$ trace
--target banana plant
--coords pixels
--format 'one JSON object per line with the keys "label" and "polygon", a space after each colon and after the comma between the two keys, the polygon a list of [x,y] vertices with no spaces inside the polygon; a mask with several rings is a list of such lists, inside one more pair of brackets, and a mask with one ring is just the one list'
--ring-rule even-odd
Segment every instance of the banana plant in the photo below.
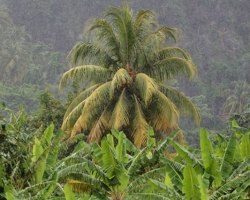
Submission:
{"label": "banana plant", "polygon": [[153,130],[149,129],[147,133],[148,137],[147,146],[141,149],[136,148],[133,143],[128,140],[123,132],[119,132],[113,129],[110,134],[103,138],[100,144],[94,143],[88,144],[82,141],[78,145],[73,153],[69,156],[65,158],[59,163],[57,168],[59,181],[67,183],[75,194],[88,194],[89,198],[106,199],[117,199],[121,200],[126,199],[167,199],[171,196],[175,195],[174,191],[170,192],[155,187],[155,179],[164,180],[167,169],[158,163],[160,155],[164,154],[164,150],[170,145],[179,132],[177,131],[172,134],[165,140],[156,147]]}
{"label": "banana plant", "polygon": [[[16,187],[15,180],[6,180],[5,192],[7,200],[19,199],[23,199],[27,198],[31,200],[32,199],[39,199],[43,200],[47,199],[51,196],[57,186],[60,188],[57,183],[58,177],[57,171],[54,171],[54,167],[57,161],[58,156],[62,138],[64,133],[61,130],[54,134],[54,126],[52,123],[44,132],[44,134],[39,138],[35,136],[34,138],[32,150],[26,158],[25,165],[23,166],[19,165],[16,167],[24,168],[24,175],[19,177],[18,177],[21,181],[23,183],[20,187]],[[12,172],[14,175],[15,171]]]}
{"label": "banana plant", "polygon": [[206,200],[235,199],[243,199],[247,197],[250,184],[249,178],[250,173],[249,169],[250,165],[250,157],[249,157],[240,163],[235,158],[238,142],[235,132],[231,135],[225,149],[222,157],[219,157],[214,146],[209,138],[208,132],[204,129],[201,129],[200,134],[200,151],[188,149],[174,142],[173,145],[178,155],[173,160],[163,157],[161,158],[161,162],[165,164],[167,171],[165,181],[165,185],[162,189],[167,186],[171,188],[183,197],[178,199],[193,200],[199,199]]}

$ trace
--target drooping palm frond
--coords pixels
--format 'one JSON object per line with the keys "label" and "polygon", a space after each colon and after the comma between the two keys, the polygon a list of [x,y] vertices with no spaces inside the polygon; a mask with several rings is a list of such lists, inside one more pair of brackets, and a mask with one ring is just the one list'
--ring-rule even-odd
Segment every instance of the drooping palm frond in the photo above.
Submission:
{"label": "drooping palm frond", "polygon": [[186,76],[190,79],[194,78],[195,77],[197,73],[196,71],[196,67],[193,63],[192,61],[177,57],[170,57],[172,58],[168,58],[161,60],[155,62],[152,68],[149,68],[148,71],[149,75],[156,78],[160,78],[160,80],[168,80],[178,75],[182,75]]}
{"label": "drooping palm frond", "polygon": [[146,107],[152,100],[153,93],[158,89],[158,87],[155,81],[151,78],[145,74],[143,73],[138,73],[135,78],[134,83],[133,83],[138,93],[138,95],[140,98],[145,104]]}
{"label": "drooping palm frond", "polygon": [[[108,103],[110,99],[109,90],[111,83],[112,82],[106,82],[97,88],[85,101],[85,103],[83,107],[81,117],[80,116],[76,122],[82,129],[86,130],[90,130],[92,127],[95,121],[103,110],[103,105],[109,104]],[[74,132],[74,127],[73,130]]]}
{"label": "drooping palm frond", "polygon": [[66,118],[73,110],[74,109],[82,102],[92,94],[101,84],[98,84],[94,85],[79,93],[75,99],[71,102],[64,115],[64,119],[66,119]]}
{"label": "drooping palm frond", "polygon": [[130,134],[136,147],[142,147],[146,145],[147,137],[146,133],[148,129],[149,126],[146,119],[140,104],[137,97],[134,94],[134,99],[135,103],[134,104],[134,108],[132,116],[131,130],[131,134]]}
{"label": "drooping palm frond", "polygon": [[100,66],[90,65],[85,65],[81,66],[78,66],[71,69],[65,73],[64,73],[62,78],[61,79],[59,86],[61,88],[66,86],[68,81],[72,79],[80,80],[84,78],[90,79],[96,83],[99,83],[110,79],[111,77],[112,71]]}
{"label": "drooping palm frond", "polygon": [[86,62],[91,61],[91,64],[94,64],[92,60],[92,59],[97,60],[95,59],[99,59],[103,56],[104,52],[101,51],[100,47],[95,44],[94,44],[87,42],[82,42],[77,44],[72,48],[67,57],[70,62],[71,62],[73,66],[81,65]]}
{"label": "drooping palm frond", "polygon": [[[77,121],[80,117],[82,113],[83,108],[85,104],[85,101],[83,101],[80,103],[66,115],[65,115],[61,128],[63,128],[61,129],[65,131],[69,131],[71,132]],[[71,133],[71,138],[74,134],[75,133]]]}
{"label": "drooping palm frond", "polygon": [[110,89],[110,98],[112,98],[115,92],[115,90],[119,89],[119,88],[128,86],[128,85],[132,84],[132,79],[128,73],[124,68],[119,69],[116,73],[115,73],[111,82]]}
{"label": "drooping palm frond", "polygon": [[159,90],[163,93],[169,98],[171,102],[173,102],[180,112],[182,112],[187,115],[190,116],[194,123],[198,125],[200,124],[201,118],[200,114],[197,108],[187,96],[186,96],[181,92],[172,87],[164,85],[165,84],[158,84]]}
{"label": "drooping palm frond", "polygon": [[149,123],[149,125],[153,127],[155,131],[162,130],[167,130],[171,127],[176,126],[177,120],[178,122],[179,114],[177,110],[176,111],[176,106],[161,92],[158,90],[156,90],[153,95],[152,101],[151,102],[147,108],[149,111],[146,116],[147,120]]}
{"label": "drooping palm frond", "polygon": [[113,112],[112,110],[112,115],[109,122],[110,126],[111,127],[115,129],[119,130],[124,126],[128,126],[130,122],[129,119],[130,112],[131,106],[131,101],[130,99],[126,88],[124,88],[119,96],[119,97],[116,103]]}
{"label": "drooping palm frond", "polygon": [[105,107],[100,116],[96,121],[91,130],[88,136],[87,142],[88,141],[89,143],[93,142],[97,142],[101,141],[101,138],[103,138],[104,134],[110,130],[111,129],[110,120],[112,115],[113,101],[110,101]]}

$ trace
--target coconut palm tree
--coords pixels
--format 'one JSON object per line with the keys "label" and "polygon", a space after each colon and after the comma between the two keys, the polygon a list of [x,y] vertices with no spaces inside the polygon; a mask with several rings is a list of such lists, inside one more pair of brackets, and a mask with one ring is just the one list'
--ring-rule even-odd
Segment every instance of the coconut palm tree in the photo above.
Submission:
{"label": "coconut palm tree", "polygon": [[225,92],[229,93],[226,101],[223,106],[224,110],[225,113],[229,113],[227,114],[230,115],[234,113],[241,113],[244,111],[244,107],[250,102],[250,85],[244,81],[233,81],[234,89],[229,89]]}
{"label": "coconut palm tree", "polygon": [[172,78],[179,74],[186,76],[190,79],[194,78],[197,74],[197,70],[189,54],[183,49],[173,46],[166,46],[177,41],[179,33],[177,29],[165,27],[159,27],[155,14],[149,10],[140,10],[135,17],[132,11],[127,4],[121,7],[110,7],[107,11],[104,18],[100,18],[95,19],[88,24],[85,31],[90,35],[90,40],[81,42],[75,45],[72,49],[69,54],[73,68],[66,72],[63,76],[60,83],[61,88],[65,86],[70,79],[84,80],[88,79],[91,83],[90,87],[79,94],[72,102],[65,114],[62,129],[67,130],[73,135],[84,130],[88,135],[88,142],[100,141],[103,136],[112,128],[119,130],[123,130],[127,133],[127,137],[132,140],[138,148],[146,144],[147,137],[146,133],[149,126],[152,126],[156,132],[156,137],[167,134],[178,127],[179,112],[183,112],[191,116],[195,123],[199,125],[200,119],[199,112],[190,99],[181,92],[171,87],[164,84],[164,81]]}

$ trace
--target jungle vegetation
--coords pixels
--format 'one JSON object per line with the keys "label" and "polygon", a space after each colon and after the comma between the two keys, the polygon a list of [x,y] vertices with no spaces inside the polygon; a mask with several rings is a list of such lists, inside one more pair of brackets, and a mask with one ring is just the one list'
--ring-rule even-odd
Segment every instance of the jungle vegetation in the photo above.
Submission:
{"label": "jungle vegetation", "polygon": [[[127,3],[111,0],[103,2],[83,0],[64,1],[0,0],[0,154],[0,198],[9,200],[22,199],[179,199],[249,199],[249,118],[250,114],[249,105],[249,2],[245,0],[239,1],[228,0],[212,1],[192,0],[188,2],[182,0],[148,3],[140,0]],[[64,89],[63,93],[58,92],[58,86]]]}

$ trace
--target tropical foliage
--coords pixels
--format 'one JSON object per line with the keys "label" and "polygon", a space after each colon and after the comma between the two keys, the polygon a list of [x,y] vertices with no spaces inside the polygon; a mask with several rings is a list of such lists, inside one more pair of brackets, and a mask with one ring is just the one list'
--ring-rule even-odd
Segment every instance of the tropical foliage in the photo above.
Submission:
{"label": "tropical foliage", "polygon": [[[197,70],[189,54],[183,49],[173,46],[166,46],[166,44],[170,44],[177,41],[179,33],[177,29],[165,27],[159,27],[156,18],[155,13],[149,10],[140,10],[135,17],[129,6],[125,5],[121,7],[110,7],[106,13],[105,18],[95,19],[87,25],[86,30],[91,36],[89,41],[76,44],[70,52],[69,57],[74,68],[64,73],[60,83],[61,87],[65,86],[70,79],[83,80],[87,79],[91,81],[91,86],[79,94],[70,105],[65,114],[62,129],[70,131],[72,136],[83,130],[88,133],[88,142],[100,141],[103,136],[112,128],[124,131],[137,147],[141,147],[146,145],[147,137],[146,132],[149,126],[152,126],[156,132],[156,136],[164,135],[178,128],[178,120],[180,112],[187,114],[191,117],[196,124],[199,124],[200,118],[199,112],[189,98],[179,91],[171,87],[164,84],[164,81],[172,78],[180,74],[186,76],[190,79],[194,78],[197,74]],[[178,141],[182,142],[181,135]]]}
{"label": "tropical foliage", "polygon": [[[174,132],[170,136],[160,143],[156,143],[153,130],[149,129],[147,133],[149,139],[146,147],[139,149],[127,139],[125,134],[112,129],[112,132],[104,137],[100,144],[94,143],[88,144],[81,140],[75,147],[73,152],[66,157],[60,158],[60,151],[64,145],[60,141],[64,134],[60,131],[53,135],[54,126],[51,124],[39,138],[34,135],[33,140],[29,140],[29,146],[32,150],[30,154],[28,152],[22,159],[26,162],[21,162],[13,168],[15,168],[9,176],[6,172],[6,168],[2,172],[3,187],[5,194],[1,193],[9,200],[29,198],[30,199],[140,199],[183,199],[187,200],[204,199],[248,199],[250,183],[248,179],[249,175],[250,159],[250,149],[249,130],[238,126],[235,120],[232,123],[232,133],[229,138],[218,134],[212,141],[206,129],[201,129],[200,134],[200,149],[193,149],[185,147],[174,141],[175,137],[178,135],[178,131]],[[167,153],[165,150],[171,146],[177,151],[172,154]],[[5,164],[2,166],[6,167],[6,160],[2,160]],[[20,154],[17,159],[21,158]],[[22,174],[19,170],[23,170]]]}

